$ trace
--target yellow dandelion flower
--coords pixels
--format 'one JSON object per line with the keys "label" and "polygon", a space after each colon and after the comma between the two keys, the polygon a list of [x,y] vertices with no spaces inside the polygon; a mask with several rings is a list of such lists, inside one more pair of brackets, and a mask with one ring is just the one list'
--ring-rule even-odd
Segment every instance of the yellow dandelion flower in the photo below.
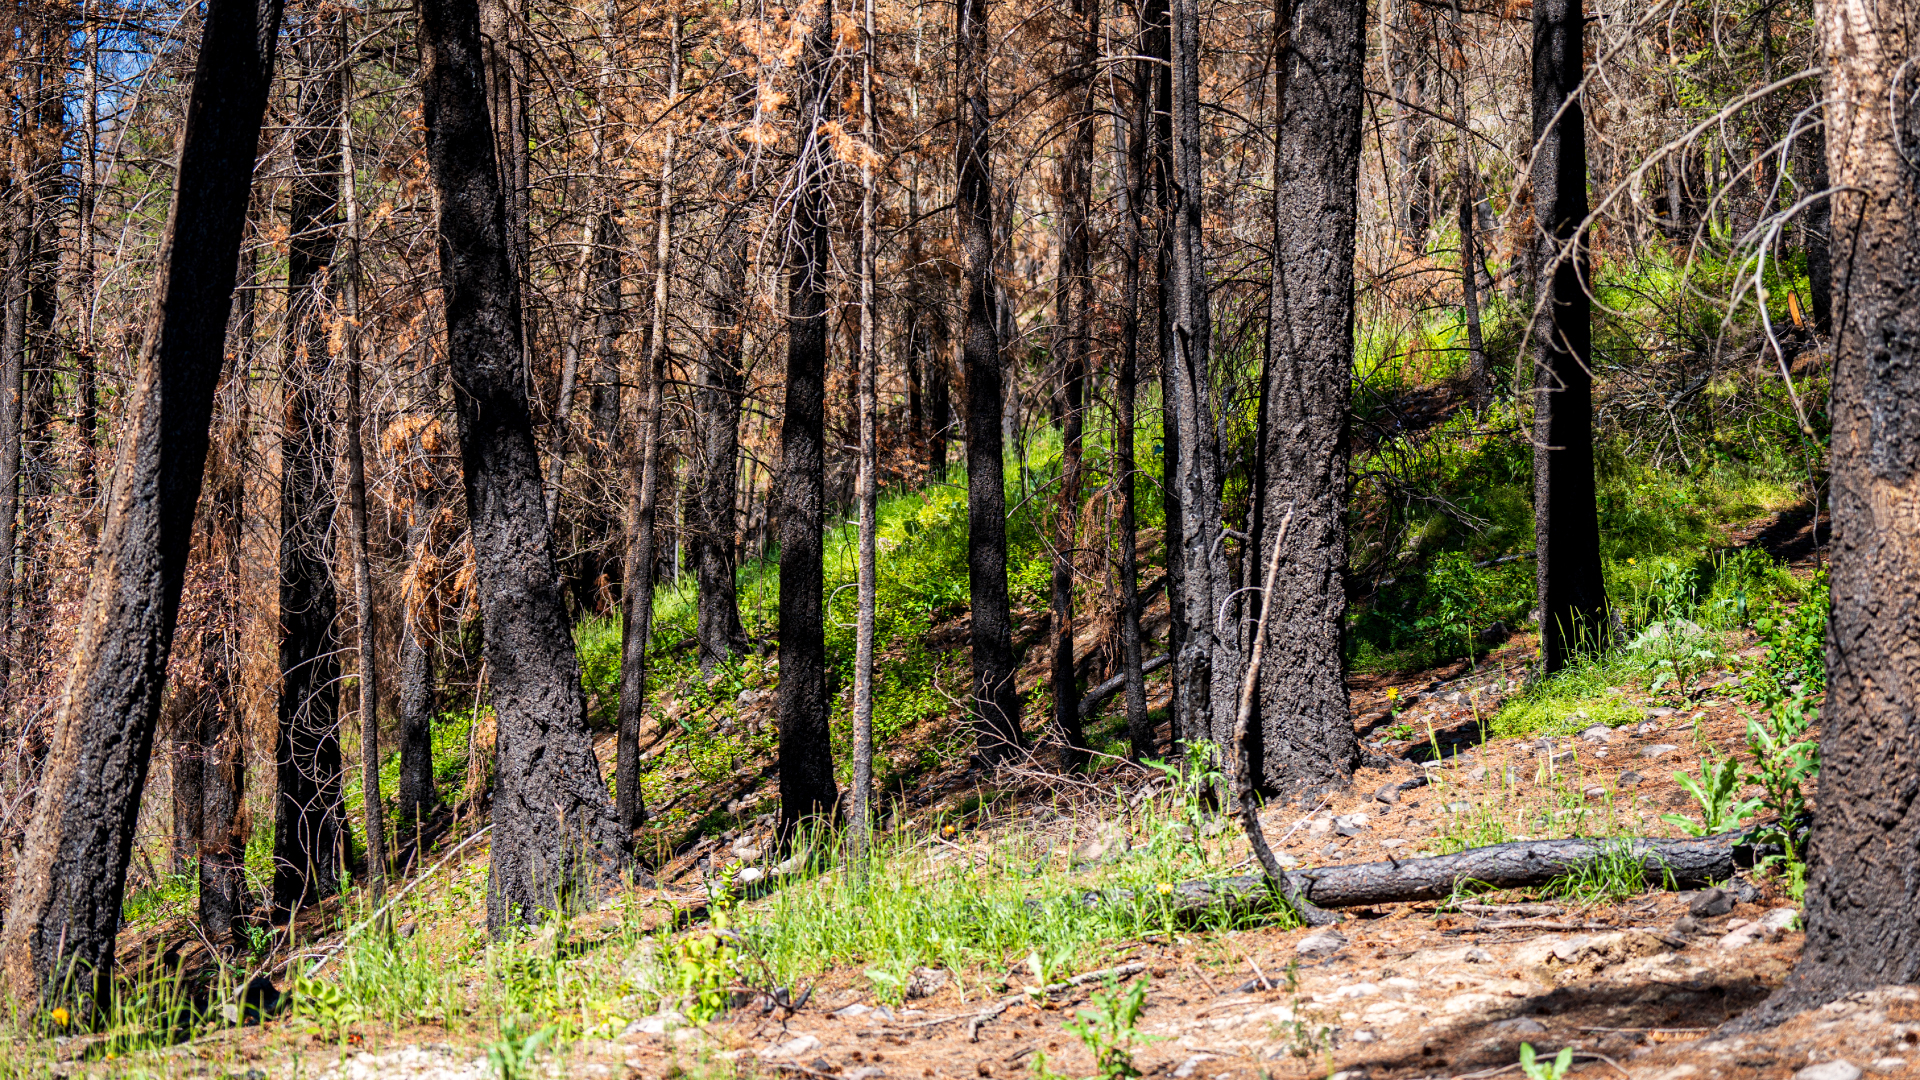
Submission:
{"label": "yellow dandelion flower", "polygon": [[1162,895],[1171,895],[1174,891],[1173,887],[1170,883],[1162,882],[1157,885],[1158,892]]}
{"label": "yellow dandelion flower", "polygon": [[1390,701],[1395,700],[1399,697],[1399,691],[1397,687],[1389,686],[1386,691],[1386,696]]}
{"label": "yellow dandelion flower", "polygon": [[70,1015],[65,1008],[57,1007],[51,1011],[51,1017],[55,1024],[64,1027],[69,1023]]}

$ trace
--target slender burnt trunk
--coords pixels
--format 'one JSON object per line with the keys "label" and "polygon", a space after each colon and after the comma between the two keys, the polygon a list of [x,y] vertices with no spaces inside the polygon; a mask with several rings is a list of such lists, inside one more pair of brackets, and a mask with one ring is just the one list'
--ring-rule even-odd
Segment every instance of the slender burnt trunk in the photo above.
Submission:
{"label": "slender burnt trunk", "polygon": [[1356,195],[1363,98],[1366,10],[1364,0],[1293,0],[1284,18],[1275,148],[1274,239],[1268,352],[1263,384],[1259,532],[1261,564],[1271,559],[1272,544],[1284,541],[1284,557],[1264,605],[1270,630],[1259,675],[1256,781],[1271,791],[1344,781],[1358,762],[1358,745],[1348,710],[1343,647],[1349,396],[1352,363]]}
{"label": "slender burnt trunk", "polygon": [[327,299],[339,219],[340,126],[344,100],[344,63],[339,36],[326,26],[318,4],[308,3],[301,12],[297,56],[301,68],[293,135],[296,174],[291,187],[287,292],[287,360],[282,364],[283,402],[279,611],[281,688],[277,734],[273,901],[277,914],[334,892],[344,857],[341,753],[338,732],[341,665],[335,646],[338,599],[332,572],[330,535],[336,504],[332,482],[334,420],[327,395],[329,364]]}
{"label": "slender burnt trunk", "polygon": [[1531,178],[1535,220],[1536,291],[1545,310],[1534,319],[1533,350],[1535,368],[1534,487],[1537,586],[1543,671],[1558,671],[1578,652],[1600,647],[1608,635],[1605,594],[1599,555],[1592,435],[1590,304],[1588,258],[1582,224],[1588,212],[1583,110],[1575,94],[1584,75],[1582,0],[1540,0],[1533,6],[1532,103],[1536,149]]}
{"label": "slender burnt trunk", "polygon": [[209,0],[183,134],[155,314],[131,392],[122,455],[65,692],[55,717],[53,747],[41,782],[0,945],[0,963],[15,1000],[25,1008],[73,1000],[84,1022],[106,1001],[133,832],[147,770],[208,446],[208,426],[223,359],[224,332],[280,17],[278,0]]}
{"label": "slender burnt trunk", "polygon": [[[859,516],[858,535],[856,650],[853,696],[853,784],[849,830],[852,851],[857,859],[866,857],[873,823],[873,710],[877,584],[877,389],[878,367],[876,315],[874,299],[877,258],[875,158],[862,161],[858,283],[860,311],[857,368],[859,455],[856,495]],[[870,149],[875,143],[874,84],[874,0],[864,0],[863,15],[860,95],[862,139]]]}
{"label": "slender burnt trunk", "polygon": [[[241,944],[234,924],[247,906],[244,860],[246,841],[242,804],[245,788],[244,706],[240,696],[242,674],[241,555],[245,507],[242,465],[250,434],[246,391],[253,355],[254,291],[240,288],[233,297],[235,369],[222,396],[217,456],[207,464],[206,475],[211,485],[207,529],[210,558],[221,570],[217,617],[201,647],[206,686],[199,718],[199,741],[203,749],[198,911],[202,931],[216,948],[234,952]],[[237,280],[244,285],[252,279],[258,254],[250,254]]]}
{"label": "slender burnt trunk", "polygon": [[631,851],[594,757],[577,661],[559,586],[521,357],[520,310],[484,88],[477,4],[472,0],[423,0],[419,7],[427,63],[423,94],[428,156],[438,199],[438,229],[448,335],[448,362],[455,398],[476,574],[497,725],[489,926],[497,933],[547,912],[588,903],[629,866]]}
{"label": "slender burnt trunk", "polygon": [[957,160],[956,218],[965,279],[965,319],[962,349],[967,389],[966,427],[969,516],[969,576],[971,607],[972,695],[981,761],[992,767],[1025,750],[1014,680],[1016,671],[1007,580],[1002,416],[1004,396],[999,342],[991,194],[990,121],[987,78],[989,44],[987,0],[961,0],[957,8],[956,130]]}
{"label": "slender burnt trunk", "polygon": [[1144,686],[1137,561],[1137,515],[1135,430],[1140,343],[1141,271],[1145,237],[1147,151],[1152,121],[1151,111],[1155,64],[1144,58],[1135,61],[1131,85],[1132,107],[1128,120],[1124,179],[1120,189],[1125,233],[1122,267],[1121,346],[1116,373],[1116,464],[1121,502],[1118,569],[1121,609],[1121,638],[1126,718],[1131,758],[1138,763],[1159,753],[1154,730],[1147,714]]}
{"label": "slender burnt trunk", "polygon": [[495,144],[495,166],[501,187],[506,224],[509,263],[518,289],[521,319],[520,340],[523,369],[530,376],[535,330],[528,301],[530,262],[530,159],[528,122],[529,84],[527,59],[518,22],[508,0],[480,0],[480,36],[487,108]]}
{"label": "slender burnt trunk", "polygon": [[203,783],[204,757],[199,720],[205,704],[198,689],[176,690],[163,709],[161,728],[170,730],[170,757],[172,796],[172,831],[170,847],[170,873],[177,875],[191,874],[201,845],[205,791]]}
{"label": "slender burnt trunk", "polygon": [[1092,0],[1071,0],[1073,66],[1068,78],[1068,106],[1074,116],[1062,165],[1061,268],[1058,281],[1055,349],[1061,375],[1060,400],[1063,435],[1062,473],[1056,513],[1051,588],[1053,644],[1052,673],[1055,727],[1065,746],[1064,763],[1070,768],[1082,767],[1090,757],[1079,713],[1080,692],[1075,670],[1073,590],[1081,488],[1085,385],[1088,371],[1090,308],[1093,300],[1092,247],[1089,224],[1096,118],[1093,97],[1099,42],[1099,6]]}
{"label": "slender burnt trunk", "polygon": [[[345,221],[345,251],[340,270],[342,354],[346,365],[347,413],[345,425],[351,556],[357,621],[358,689],[362,766],[363,816],[368,874],[376,898],[384,897],[388,872],[384,815],[381,798],[378,709],[379,691],[367,504],[367,486],[363,441],[363,410],[358,332],[361,317],[358,294],[359,250],[359,224],[354,149],[350,114],[343,113],[340,129],[341,174],[340,195]],[[345,18],[341,16],[337,30],[344,53],[347,42]]]}
{"label": "slender burnt trunk", "polygon": [[[658,544],[657,513],[667,348],[667,322],[672,246],[672,214],[675,141],[672,126],[666,129],[658,191],[655,238],[653,315],[647,353],[644,398],[628,468],[630,486],[627,519],[628,552],[623,599],[623,645],[615,768],[616,810],[621,826],[629,835],[645,821],[646,813],[639,782],[639,731],[647,705],[647,650],[650,638]],[[669,14],[669,104],[677,97],[679,88],[679,16]]]}
{"label": "slender burnt trunk", "polygon": [[95,280],[95,243],[93,221],[98,185],[100,24],[90,13],[85,26],[85,57],[81,97],[82,123],[79,156],[80,177],[76,201],[77,250],[75,287],[79,302],[74,422],[77,439],[75,488],[82,506],[83,528],[90,540],[96,536],[98,519],[93,509],[98,493],[95,443],[98,435],[98,365],[94,332]]}
{"label": "slender burnt trunk", "polygon": [[789,233],[787,304],[788,347],[786,359],[778,503],[779,557],[779,767],[782,837],[789,839],[802,822],[833,813],[838,798],[829,739],[829,692],[823,627],[824,427],[825,374],[829,340],[827,297],[830,228],[827,186],[832,162],[826,136],[821,130],[832,104],[831,46],[825,11],[802,56],[796,190]]}
{"label": "slender burnt trunk", "polygon": [[[21,474],[29,290],[27,273],[32,244],[31,209],[28,185],[16,178],[7,184],[9,221],[5,238],[7,246],[4,288],[4,324],[0,328],[0,685],[12,679],[11,649],[15,584],[14,552],[22,489]],[[21,171],[16,157],[15,177]]]}
{"label": "slender burnt trunk", "polygon": [[1920,244],[1920,186],[1908,161],[1910,138],[1886,103],[1901,90],[1919,5],[1909,0],[1885,0],[1864,6],[1826,5],[1817,17],[1826,68],[1827,160],[1836,192],[1832,226],[1836,296],[1843,302],[1834,325],[1832,468],[1831,610],[1826,635],[1827,692],[1819,716],[1819,790],[1810,836],[1805,943],[1782,989],[1742,1024],[1758,1028],[1856,991],[1920,981],[1920,897],[1912,887],[1920,842],[1920,816],[1910,796],[1920,755],[1920,716],[1913,710],[1920,659],[1920,540],[1913,524],[1920,515],[1916,463],[1920,463],[1920,309],[1912,303],[1912,269]]}
{"label": "slender burnt trunk", "polygon": [[1183,635],[1173,663],[1178,676],[1173,708],[1181,731],[1223,747],[1231,743],[1242,665],[1238,634],[1219,629],[1238,625],[1223,528],[1221,455],[1211,380],[1211,322],[1203,229],[1204,182],[1199,84],[1201,25],[1198,0],[1173,0],[1171,7],[1173,54],[1172,107],[1172,204],[1169,223],[1169,352],[1164,361],[1180,455],[1174,483],[1181,510],[1179,529],[1169,539],[1181,549]]}
{"label": "slender burnt trunk", "polygon": [[[697,593],[697,636],[701,669],[705,674],[745,648],[745,633],[740,621],[736,582],[735,534],[739,459],[739,425],[746,386],[742,363],[748,264],[748,231],[745,220],[745,199],[731,204],[722,218],[719,265],[712,277],[712,307],[715,325],[700,370],[695,412],[695,464],[692,537]],[[736,183],[748,175],[743,165],[734,174]]]}
{"label": "slender burnt trunk", "polygon": [[[1483,336],[1479,292],[1480,259],[1476,231],[1475,208],[1478,202],[1479,179],[1472,132],[1465,127],[1469,118],[1466,90],[1466,71],[1454,72],[1454,115],[1461,127],[1456,136],[1458,143],[1458,218],[1463,306],[1467,335],[1470,400],[1476,416],[1482,416],[1491,403],[1492,383]],[[1454,47],[1464,55],[1465,40],[1462,27],[1458,0],[1454,0],[1450,26]]]}

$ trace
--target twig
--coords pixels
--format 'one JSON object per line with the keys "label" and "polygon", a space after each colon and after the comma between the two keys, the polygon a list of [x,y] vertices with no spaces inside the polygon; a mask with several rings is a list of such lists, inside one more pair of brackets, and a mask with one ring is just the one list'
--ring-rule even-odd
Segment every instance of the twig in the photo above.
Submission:
{"label": "twig", "polygon": [[336,955],[363,930],[377,921],[420,884],[429,879],[463,849],[491,831],[491,824],[484,827],[453,848],[432,868],[410,882],[370,917],[349,929],[340,941],[327,950],[303,976],[304,980],[312,980],[332,957]]}
{"label": "twig", "polygon": [[[1147,969],[1145,964],[1136,962],[1085,973],[1060,982],[1047,985],[1041,992],[1042,996],[1051,996],[1071,988],[1110,978],[1119,979],[1142,973]],[[1014,1005],[1026,1000],[1029,995],[1024,994],[1007,997],[984,1010],[971,1016],[968,1026],[968,1041],[977,1041],[980,1027],[996,1018]],[[935,1023],[944,1023],[948,1020],[922,1022],[921,1026],[931,1026]]]}

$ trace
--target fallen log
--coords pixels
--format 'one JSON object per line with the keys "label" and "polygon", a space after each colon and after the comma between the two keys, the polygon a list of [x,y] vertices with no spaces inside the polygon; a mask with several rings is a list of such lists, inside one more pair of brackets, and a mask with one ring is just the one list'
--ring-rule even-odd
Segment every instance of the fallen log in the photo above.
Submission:
{"label": "fallen log", "polygon": [[[1512,842],[1465,850],[1451,855],[1283,871],[1284,883],[1270,881],[1264,874],[1189,881],[1171,886],[1172,892],[1145,898],[1167,904],[1177,915],[1250,914],[1292,904],[1301,908],[1303,919],[1315,925],[1338,918],[1318,909],[1358,907],[1380,904],[1442,900],[1472,888],[1508,889],[1544,886],[1585,869],[1596,860],[1629,857],[1638,862],[1643,881],[1653,887],[1688,888],[1723,882],[1778,849],[1750,843],[1745,829],[1695,839],[1587,838]],[[1086,903],[1139,902],[1133,890],[1097,890],[1083,895]]]}
{"label": "fallen log", "polygon": [[[1083,721],[1091,718],[1104,702],[1119,692],[1125,685],[1126,674],[1123,672],[1089,690],[1078,704],[1079,715]],[[1171,654],[1163,654],[1143,662],[1142,667],[1142,677],[1152,673],[1167,665],[1171,659]]]}

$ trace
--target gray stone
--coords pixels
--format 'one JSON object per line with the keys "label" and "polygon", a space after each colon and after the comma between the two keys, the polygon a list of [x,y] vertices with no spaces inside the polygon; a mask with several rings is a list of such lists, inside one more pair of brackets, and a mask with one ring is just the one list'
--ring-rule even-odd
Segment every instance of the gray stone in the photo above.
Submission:
{"label": "gray stone", "polygon": [[1390,783],[1382,786],[1374,793],[1373,797],[1376,801],[1390,805],[1397,804],[1401,797],[1401,791],[1398,783]]}
{"label": "gray stone", "polygon": [[1689,913],[1696,918],[1712,918],[1729,913],[1735,905],[1735,899],[1725,891],[1718,888],[1709,888],[1694,895],[1689,904]]}
{"label": "gray stone", "polygon": [[1670,744],[1654,744],[1643,747],[1640,751],[1641,756],[1647,758],[1657,758],[1673,752],[1679,749],[1678,745]]}
{"label": "gray stone", "polygon": [[1547,1029],[1541,1022],[1531,1017],[1518,1017],[1497,1022],[1491,1025],[1491,1029],[1508,1034],[1516,1034],[1527,1035],[1544,1033]]}
{"label": "gray stone", "polygon": [[1622,771],[1617,780],[1617,786],[1621,788],[1628,788],[1636,786],[1645,780],[1642,774],[1632,770]]}
{"label": "gray stone", "polygon": [[1371,820],[1369,816],[1363,812],[1336,817],[1333,822],[1335,834],[1344,837],[1356,836],[1367,828]]}
{"label": "gray stone", "polygon": [[1794,1080],[1858,1080],[1862,1075],[1862,1069],[1843,1058],[1836,1059],[1807,1066],[1794,1074]]}
{"label": "gray stone", "polygon": [[917,967],[908,976],[904,991],[905,998],[916,999],[930,996],[946,985],[950,974],[941,968]]}
{"label": "gray stone", "polygon": [[1613,735],[1612,729],[1604,724],[1594,724],[1580,731],[1578,736],[1582,741],[1602,743],[1610,741]]}
{"label": "gray stone", "polygon": [[1314,957],[1330,955],[1338,951],[1347,944],[1347,938],[1334,929],[1323,929],[1305,937],[1296,946],[1296,952],[1303,957]]}

